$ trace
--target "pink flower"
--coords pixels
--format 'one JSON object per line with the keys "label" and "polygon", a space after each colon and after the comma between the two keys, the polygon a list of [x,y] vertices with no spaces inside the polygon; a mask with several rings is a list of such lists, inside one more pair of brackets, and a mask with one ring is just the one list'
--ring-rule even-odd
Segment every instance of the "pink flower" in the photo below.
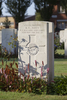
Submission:
{"label": "pink flower", "polygon": [[5,74],[5,78],[7,79],[8,77],[9,76]]}
{"label": "pink flower", "polygon": [[49,73],[49,68],[47,68],[47,73]]}
{"label": "pink flower", "polygon": [[42,69],[43,71],[42,65],[41,68],[41,78],[43,75]]}
{"label": "pink flower", "polygon": [[5,74],[5,70],[3,70],[3,74]]}

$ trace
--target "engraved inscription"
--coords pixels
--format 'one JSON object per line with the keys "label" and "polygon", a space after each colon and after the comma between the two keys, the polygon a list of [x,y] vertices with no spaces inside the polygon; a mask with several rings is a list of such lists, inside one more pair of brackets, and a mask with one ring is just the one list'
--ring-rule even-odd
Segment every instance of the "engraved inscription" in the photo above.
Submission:
{"label": "engraved inscription", "polygon": [[22,30],[22,33],[43,33],[44,31],[45,30],[41,30],[37,29],[39,30],[34,29],[30,30],[31,29],[25,29],[27,30]]}
{"label": "engraved inscription", "polygon": [[27,34],[32,33],[30,34],[36,33],[34,34],[38,33],[36,34],[40,33],[43,34],[45,31],[45,29],[43,25],[39,24],[34,24],[30,25],[32,24],[28,25],[30,24],[26,25],[28,24],[24,24],[22,25],[23,29],[21,28],[22,33],[29,33]]}

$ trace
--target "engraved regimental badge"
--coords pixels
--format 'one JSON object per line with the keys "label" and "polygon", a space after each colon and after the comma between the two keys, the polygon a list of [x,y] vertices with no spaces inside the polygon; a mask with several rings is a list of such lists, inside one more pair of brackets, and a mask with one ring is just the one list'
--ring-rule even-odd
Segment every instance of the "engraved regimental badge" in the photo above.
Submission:
{"label": "engraved regimental badge", "polygon": [[35,44],[29,44],[28,51],[29,54],[32,55],[36,55],[38,53],[39,49],[37,45]]}

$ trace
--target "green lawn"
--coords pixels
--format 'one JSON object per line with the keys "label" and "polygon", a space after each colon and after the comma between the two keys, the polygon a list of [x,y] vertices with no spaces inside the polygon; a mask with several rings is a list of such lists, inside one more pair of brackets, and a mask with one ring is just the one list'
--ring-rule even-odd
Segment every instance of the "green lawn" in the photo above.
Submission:
{"label": "green lawn", "polygon": [[29,93],[24,93],[10,92],[1,92],[0,90],[0,100],[67,100],[67,96],[63,96],[53,95],[44,95],[46,94],[40,95]]}
{"label": "green lawn", "polygon": [[55,59],[54,62],[54,75],[56,76],[60,76],[62,74],[63,75],[67,75],[67,59]]}
{"label": "green lawn", "polygon": [[[54,59],[54,75],[56,76],[60,76],[62,74],[63,75],[67,75],[67,59],[61,58],[63,59]],[[64,53],[64,49],[57,49],[57,52],[56,53],[63,55]]]}
{"label": "green lawn", "polygon": [[[7,60],[7,64],[8,66],[11,62],[12,64],[15,59],[15,62],[13,66],[13,68],[16,68],[15,63],[18,63],[18,59],[16,58],[11,58],[8,62]],[[4,65],[2,65],[2,60],[1,62],[2,58],[0,58],[0,68],[5,68],[6,64],[6,62],[3,58],[4,62]]]}

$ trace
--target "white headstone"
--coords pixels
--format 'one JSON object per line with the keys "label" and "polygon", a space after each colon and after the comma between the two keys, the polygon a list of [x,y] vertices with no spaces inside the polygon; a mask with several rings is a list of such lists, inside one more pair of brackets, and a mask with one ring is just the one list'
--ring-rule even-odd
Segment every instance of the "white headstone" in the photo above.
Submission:
{"label": "white headstone", "polygon": [[64,41],[65,39],[64,44],[65,56],[67,59],[67,29],[65,29],[64,32]]}
{"label": "white headstone", "polygon": [[[30,75],[31,77],[36,75],[36,77],[40,77],[41,75],[41,71],[42,61],[44,62],[43,71],[43,77],[44,79],[47,75],[47,68],[49,69],[49,73],[48,78],[49,81],[53,80],[54,76],[54,30],[53,23],[49,22],[39,21],[29,21],[25,22],[21,22],[19,23],[18,38],[19,45],[18,46],[18,67],[19,65],[18,71],[22,73],[23,74],[24,74],[24,70],[26,66],[26,70],[28,74],[28,69],[27,67],[29,63],[30,65]],[[37,71],[36,71],[35,60],[37,61]],[[35,70],[36,72],[35,74]]]}
{"label": "white headstone", "polygon": [[15,44],[15,41],[13,40],[15,37],[15,29],[3,29],[2,32],[2,44],[3,48],[7,48],[5,49],[9,52],[7,53],[12,52],[13,55],[15,52],[15,47],[13,46],[12,48],[12,45],[8,45],[8,43],[14,41],[13,43]]}
{"label": "white headstone", "polygon": [[0,31],[0,45],[2,42],[2,31]]}
{"label": "white headstone", "polygon": [[60,43],[63,43],[64,41],[64,30],[61,30],[59,33]]}

